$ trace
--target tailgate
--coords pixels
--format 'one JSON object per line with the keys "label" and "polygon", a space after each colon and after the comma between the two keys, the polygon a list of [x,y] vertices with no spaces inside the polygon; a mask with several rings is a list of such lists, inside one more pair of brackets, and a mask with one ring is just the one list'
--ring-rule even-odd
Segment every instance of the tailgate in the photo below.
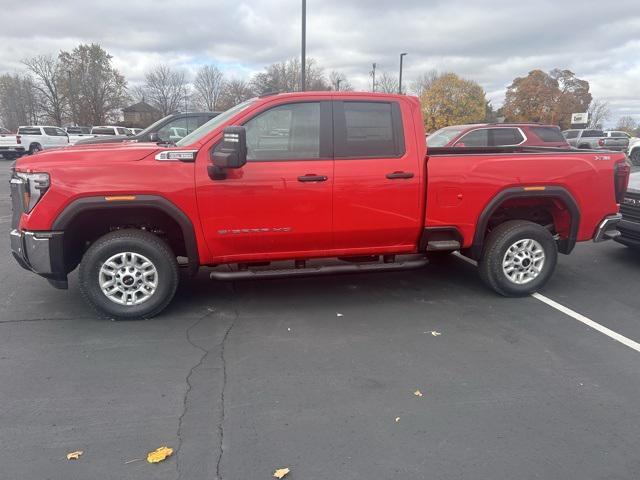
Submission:
{"label": "tailgate", "polygon": [[2,134],[4,135],[0,135],[0,146],[14,146],[18,145],[17,139],[17,135]]}

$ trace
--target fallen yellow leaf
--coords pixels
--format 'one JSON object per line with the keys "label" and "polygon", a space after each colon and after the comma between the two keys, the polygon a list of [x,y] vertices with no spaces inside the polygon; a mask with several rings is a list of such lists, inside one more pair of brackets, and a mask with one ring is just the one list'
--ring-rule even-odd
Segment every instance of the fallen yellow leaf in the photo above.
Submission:
{"label": "fallen yellow leaf", "polygon": [[83,453],[83,451],[75,451],[67,454],[67,459],[70,460],[77,460]]}
{"label": "fallen yellow leaf", "polygon": [[439,332],[435,331],[431,331],[431,334],[434,336],[439,336],[442,334]]}
{"label": "fallen yellow leaf", "polygon": [[163,461],[173,453],[173,449],[167,446],[163,446],[153,451],[148,453],[147,458],[148,463],[157,463]]}
{"label": "fallen yellow leaf", "polygon": [[280,479],[281,479],[287,475],[290,471],[290,469],[288,468],[280,468],[282,469],[278,469],[274,472],[273,477]]}
{"label": "fallen yellow leaf", "polygon": [[420,390],[416,390],[414,393],[414,395],[418,397],[422,397],[423,395],[421,391]]}

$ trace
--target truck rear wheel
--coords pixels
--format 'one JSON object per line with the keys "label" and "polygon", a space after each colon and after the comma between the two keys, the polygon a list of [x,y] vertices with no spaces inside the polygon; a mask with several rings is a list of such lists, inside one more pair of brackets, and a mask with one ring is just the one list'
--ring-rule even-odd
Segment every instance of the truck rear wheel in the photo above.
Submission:
{"label": "truck rear wheel", "polygon": [[130,319],[150,318],[160,313],[172,300],[178,285],[178,266],[175,255],[167,244],[157,236],[145,231],[128,229],[115,231],[105,235],[96,241],[85,253],[81,262],[79,271],[80,289],[87,300],[101,313],[110,318],[123,320]]}
{"label": "truck rear wheel", "polygon": [[557,262],[557,247],[552,235],[547,229],[533,222],[521,220],[512,220],[499,225],[487,237],[479,265],[480,276],[485,283],[499,294],[510,297],[524,296],[533,293],[544,285],[552,275]]}

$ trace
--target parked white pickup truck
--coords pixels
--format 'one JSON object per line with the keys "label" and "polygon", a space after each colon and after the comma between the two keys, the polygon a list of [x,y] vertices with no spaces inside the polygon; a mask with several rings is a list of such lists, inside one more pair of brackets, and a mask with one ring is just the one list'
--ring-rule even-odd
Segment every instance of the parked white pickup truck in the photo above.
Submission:
{"label": "parked white pickup truck", "polygon": [[130,130],[124,127],[114,126],[94,126],[91,130],[91,135],[96,136],[109,136],[122,135],[131,136],[132,134]]}
{"label": "parked white pickup truck", "polygon": [[640,166],[640,139],[631,139],[627,152],[631,162],[635,166]]}
{"label": "parked white pickup truck", "polygon": [[91,127],[71,126],[64,128],[69,137],[69,144],[74,145],[78,141],[85,139],[92,138],[95,136],[91,134]]}
{"label": "parked white pickup truck", "polygon": [[4,159],[13,160],[25,154],[25,148],[18,136],[6,129],[2,128],[0,131],[0,156]]}
{"label": "parked white pickup truck", "polygon": [[45,149],[65,147],[69,144],[69,138],[66,132],[61,128],[53,126],[20,126],[18,130],[18,136],[21,143],[24,147],[27,153],[32,154]]}

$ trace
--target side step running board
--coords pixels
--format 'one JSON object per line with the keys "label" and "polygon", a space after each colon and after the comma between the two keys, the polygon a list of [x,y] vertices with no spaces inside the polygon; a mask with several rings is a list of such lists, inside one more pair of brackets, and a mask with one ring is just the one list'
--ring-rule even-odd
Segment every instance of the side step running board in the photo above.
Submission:
{"label": "side step running board", "polygon": [[352,273],[377,272],[403,270],[420,268],[428,264],[428,260],[424,259],[418,259],[389,263],[363,264],[335,265],[311,267],[295,269],[289,269],[230,271],[215,271],[210,274],[211,279],[220,280],[244,280],[266,278],[299,277],[323,275],[330,275]]}
{"label": "side step running board", "polygon": [[433,240],[428,242],[427,247],[427,251],[452,251],[459,250],[461,246],[459,241],[453,240]]}

